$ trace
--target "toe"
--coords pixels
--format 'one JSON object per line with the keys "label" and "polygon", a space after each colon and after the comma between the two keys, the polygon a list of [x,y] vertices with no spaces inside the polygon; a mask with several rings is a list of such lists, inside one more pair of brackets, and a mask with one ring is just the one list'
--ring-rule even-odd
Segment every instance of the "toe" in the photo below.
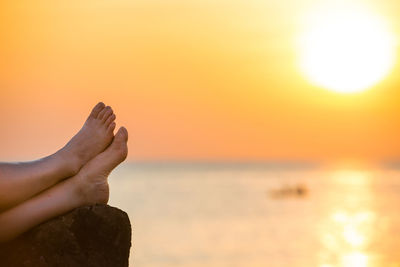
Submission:
{"label": "toe", "polygon": [[114,152],[116,156],[116,161],[121,162],[126,159],[128,152],[127,144],[128,134],[128,133],[126,129],[127,128],[121,127],[116,134],[114,138],[113,142],[110,147]]}
{"label": "toe", "polygon": [[105,123],[105,127],[108,127],[111,123],[115,121],[116,117],[116,116],[115,114],[111,114],[113,115],[109,116]]}
{"label": "toe", "polygon": [[103,108],[103,110],[101,110],[97,117],[98,119],[103,120],[103,119],[107,113],[109,113],[111,111],[111,107],[109,106],[105,106],[107,107]]}
{"label": "toe", "polygon": [[113,115],[113,111],[111,107],[106,111],[101,119],[101,120],[104,124],[108,119],[110,117]]}
{"label": "toe", "polygon": [[117,123],[113,122],[108,126],[107,130],[111,133],[113,133],[114,130],[116,126],[116,124]]}
{"label": "toe", "polygon": [[116,139],[119,141],[126,142],[128,139],[128,132],[126,128],[124,127],[120,127],[118,131],[115,136],[115,140]]}
{"label": "toe", "polygon": [[97,117],[102,110],[104,109],[105,105],[103,102],[99,102],[92,110],[89,116],[89,117],[96,118],[97,118]]}

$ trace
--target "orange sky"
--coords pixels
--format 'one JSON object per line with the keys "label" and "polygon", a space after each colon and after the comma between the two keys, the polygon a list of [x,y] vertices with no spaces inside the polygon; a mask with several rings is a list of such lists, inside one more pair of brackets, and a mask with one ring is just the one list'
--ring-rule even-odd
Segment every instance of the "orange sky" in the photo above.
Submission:
{"label": "orange sky", "polygon": [[[130,160],[335,160],[345,158],[378,160],[400,156],[400,68],[398,63],[388,78],[370,90],[357,95],[340,95],[310,85],[302,76],[296,64],[296,50],[293,44],[302,12],[320,1],[314,0],[241,0],[237,1],[149,0],[58,1],[41,0],[37,1],[0,1],[0,107],[2,127],[0,134],[0,160],[31,159],[53,152],[66,142],[80,128],[92,105],[101,100],[114,107],[118,124],[126,126],[130,132]],[[377,12],[384,15],[399,34],[400,20],[397,13],[400,7],[396,0],[380,1],[366,1],[376,6]]]}

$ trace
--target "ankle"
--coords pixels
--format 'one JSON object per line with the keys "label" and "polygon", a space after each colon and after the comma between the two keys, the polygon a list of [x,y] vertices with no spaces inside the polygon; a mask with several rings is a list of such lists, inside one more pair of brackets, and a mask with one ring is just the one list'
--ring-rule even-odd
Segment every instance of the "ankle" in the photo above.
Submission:
{"label": "ankle", "polygon": [[59,165],[61,170],[65,173],[66,176],[73,176],[77,174],[83,165],[77,156],[75,156],[71,153],[70,153],[63,148],[57,152],[53,155],[52,155]]}
{"label": "ankle", "polygon": [[83,182],[85,178],[79,173],[78,173],[70,179],[69,180],[73,188],[73,192],[75,200],[79,206],[89,205],[91,203],[90,202],[87,195],[87,190],[89,189],[86,187],[91,185],[88,185]]}

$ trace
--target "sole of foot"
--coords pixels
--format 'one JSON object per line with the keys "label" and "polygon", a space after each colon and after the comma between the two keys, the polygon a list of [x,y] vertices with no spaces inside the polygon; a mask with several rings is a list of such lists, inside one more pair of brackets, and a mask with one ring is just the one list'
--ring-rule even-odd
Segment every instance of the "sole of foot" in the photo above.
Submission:
{"label": "sole of foot", "polygon": [[112,170],[125,160],[127,156],[128,150],[127,146],[128,134],[127,130],[123,127],[121,127],[116,134],[110,146],[104,151],[91,160],[81,169],[77,175],[71,178],[75,180],[77,187],[77,191],[82,201],[82,205],[101,204],[107,204],[109,197],[109,192],[108,177]]}

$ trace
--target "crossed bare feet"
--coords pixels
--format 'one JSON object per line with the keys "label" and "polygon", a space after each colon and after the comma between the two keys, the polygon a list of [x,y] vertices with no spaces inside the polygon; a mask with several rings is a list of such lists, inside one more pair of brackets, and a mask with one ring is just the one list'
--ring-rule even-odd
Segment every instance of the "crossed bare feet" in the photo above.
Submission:
{"label": "crossed bare feet", "polygon": [[125,160],[128,151],[127,147],[128,131],[122,126],[114,136],[115,122],[116,117],[110,107],[100,103],[95,106],[79,132],[60,150],[54,154],[36,161],[20,163],[0,163],[0,243],[14,238],[35,226],[47,220],[81,206],[99,203],[106,204],[109,198],[108,176],[115,167]]}
{"label": "crossed bare feet", "polygon": [[94,108],[81,129],[67,144],[67,145],[58,152],[67,164],[72,177],[70,178],[76,186],[77,197],[79,197],[83,205],[99,203],[107,203],[109,196],[109,189],[107,179],[112,170],[123,161],[127,156],[128,151],[127,147],[128,131],[122,126],[114,137],[114,132],[116,126],[115,121],[116,117],[111,107],[106,106],[100,101]]}

